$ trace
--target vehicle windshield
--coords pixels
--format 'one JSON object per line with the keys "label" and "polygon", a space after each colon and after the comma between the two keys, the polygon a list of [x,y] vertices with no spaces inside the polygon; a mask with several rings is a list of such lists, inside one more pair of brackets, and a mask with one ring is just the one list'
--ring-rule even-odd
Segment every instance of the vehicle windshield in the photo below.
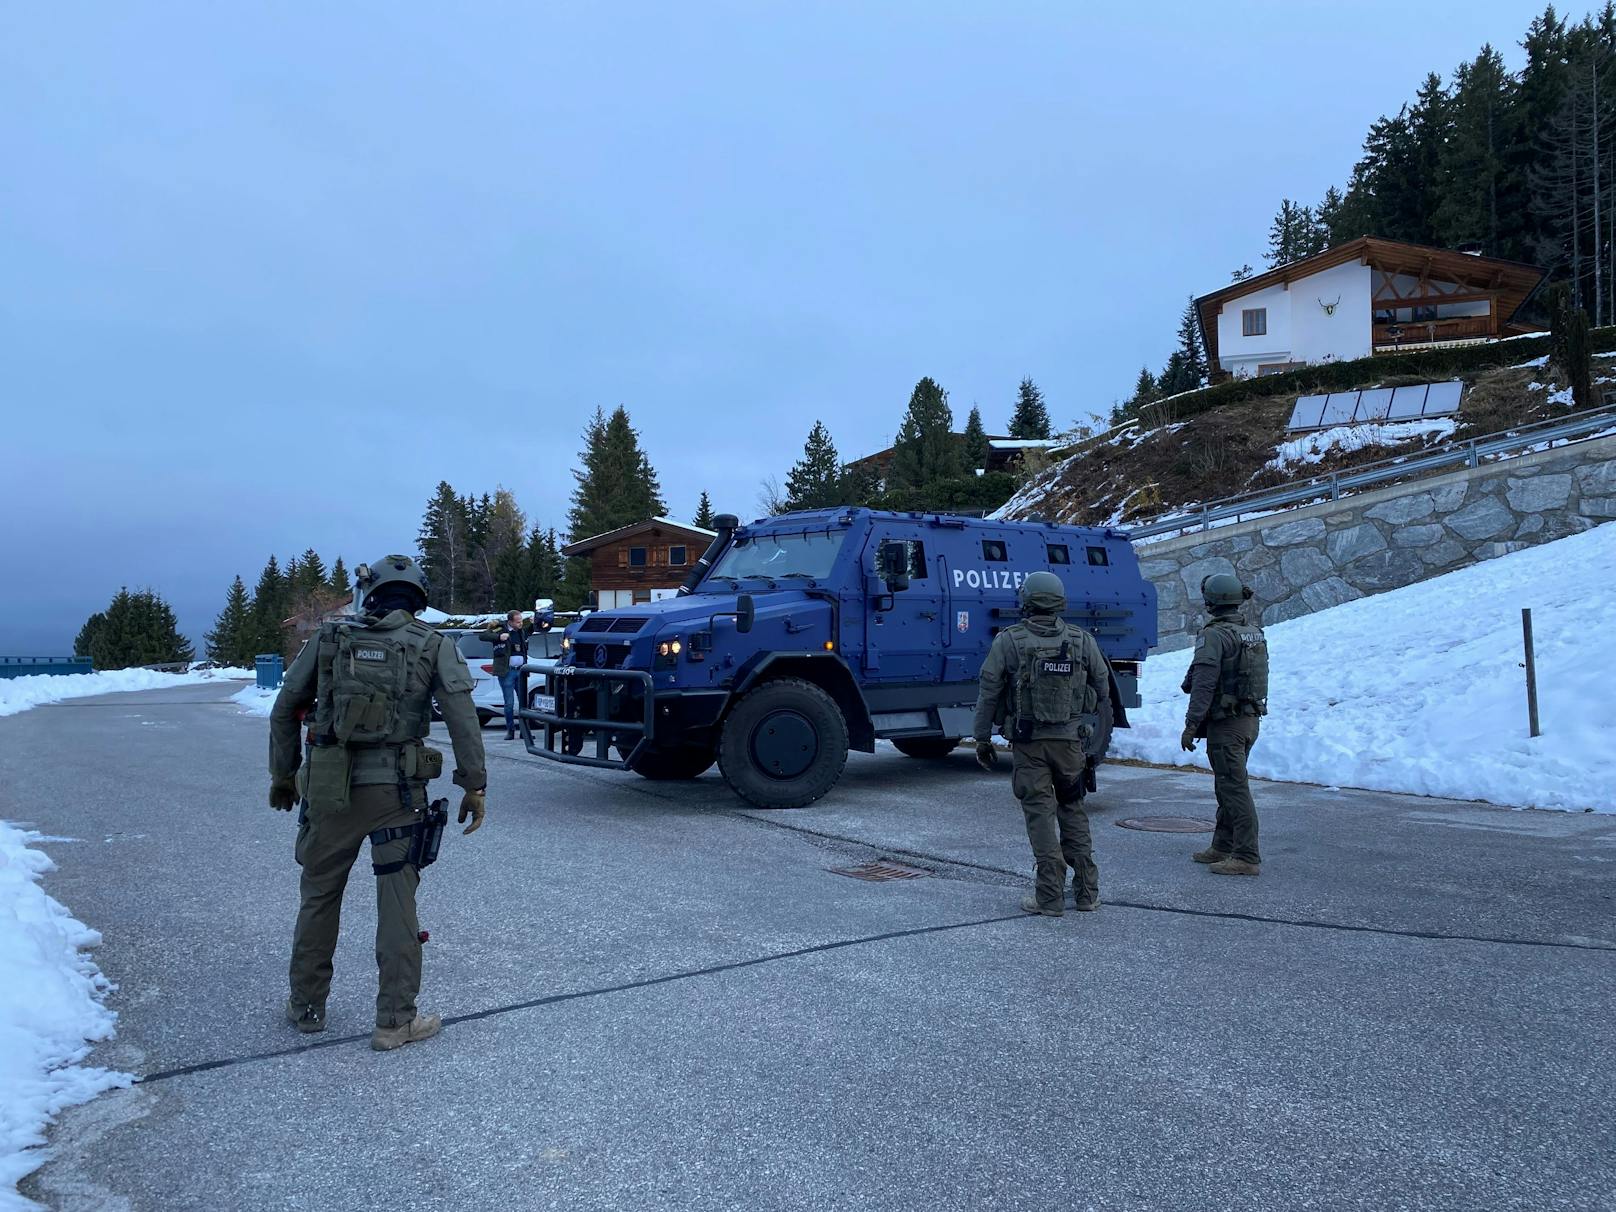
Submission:
{"label": "vehicle windshield", "polygon": [[790,576],[820,578],[828,576],[845,537],[845,531],[747,535],[737,537],[707,578],[728,578],[738,580],[750,577],[781,578]]}

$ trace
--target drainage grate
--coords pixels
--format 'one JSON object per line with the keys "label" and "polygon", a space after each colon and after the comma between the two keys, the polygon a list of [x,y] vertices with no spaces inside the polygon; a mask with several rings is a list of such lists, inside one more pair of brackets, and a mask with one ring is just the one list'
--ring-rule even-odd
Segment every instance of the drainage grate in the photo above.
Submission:
{"label": "drainage grate", "polygon": [[828,869],[831,873],[868,881],[881,881],[922,878],[928,873],[923,871],[881,862],[871,862],[862,865]]}
{"label": "drainage grate", "polygon": [[1213,831],[1213,822],[1199,819],[1174,816],[1159,816],[1122,819],[1115,822],[1118,826],[1134,830],[1179,833],[1197,833]]}

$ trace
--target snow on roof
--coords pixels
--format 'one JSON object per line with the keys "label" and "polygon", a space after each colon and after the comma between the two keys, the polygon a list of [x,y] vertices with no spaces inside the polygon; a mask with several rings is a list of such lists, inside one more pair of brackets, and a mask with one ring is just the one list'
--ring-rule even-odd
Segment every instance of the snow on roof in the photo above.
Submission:
{"label": "snow on roof", "polygon": [[662,516],[657,516],[601,533],[571,541],[562,548],[562,553],[566,555],[578,554],[601,544],[629,534],[646,527],[658,524],[711,538],[716,537],[716,531]]}
{"label": "snow on roof", "polygon": [[989,439],[989,448],[1006,450],[1040,448],[1053,448],[1064,444],[1060,439]]}

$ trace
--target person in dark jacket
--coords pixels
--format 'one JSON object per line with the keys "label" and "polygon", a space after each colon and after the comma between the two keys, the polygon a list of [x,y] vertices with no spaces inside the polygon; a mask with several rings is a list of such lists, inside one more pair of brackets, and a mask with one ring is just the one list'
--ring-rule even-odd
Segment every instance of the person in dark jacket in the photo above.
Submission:
{"label": "person in dark jacket", "polygon": [[528,638],[534,630],[534,624],[524,619],[521,611],[510,610],[503,624],[493,623],[482,638],[493,646],[493,670],[503,693],[507,741],[515,738],[515,719],[518,670],[525,663],[528,652]]}

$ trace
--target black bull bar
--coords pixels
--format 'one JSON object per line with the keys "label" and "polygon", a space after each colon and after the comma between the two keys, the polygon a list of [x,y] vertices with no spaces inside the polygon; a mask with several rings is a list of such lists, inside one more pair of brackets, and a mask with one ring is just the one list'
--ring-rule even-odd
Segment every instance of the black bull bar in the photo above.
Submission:
{"label": "black bull bar", "polygon": [[[651,743],[653,728],[653,681],[651,673],[642,670],[581,668],[563,665],[545,675],[546,689],[556,699],[554,713],[529,709],[528,672],[522,671],[520,709],[517,713],[523,742],[529,754],[571,764],[629,770],[642,751]],[[642,719],[635,721],[610,719],[613,691],[638,683],[641,688]],[[607,754],[614,743],[623,757],[614,759]],[[585,741],[592,738],[593,756],[583,753]]]}

